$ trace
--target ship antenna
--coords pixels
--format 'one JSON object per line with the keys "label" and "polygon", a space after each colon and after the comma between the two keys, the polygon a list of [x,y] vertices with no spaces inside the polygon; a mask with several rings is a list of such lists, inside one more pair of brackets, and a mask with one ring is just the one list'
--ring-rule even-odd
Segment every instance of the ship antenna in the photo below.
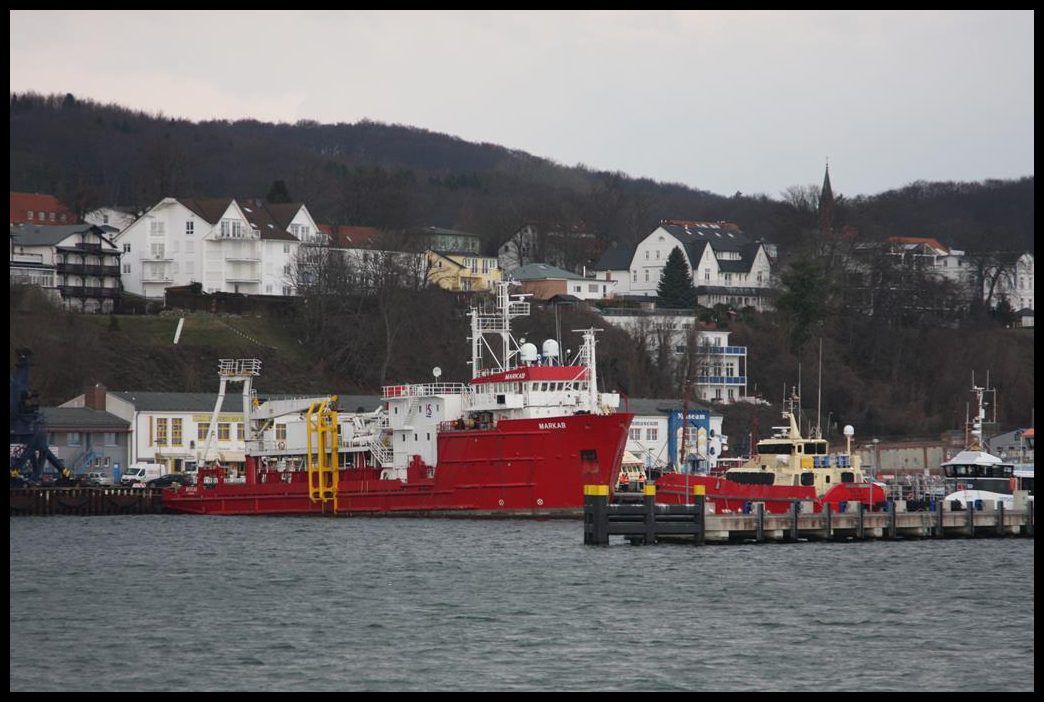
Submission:
{"label": "ship antenna", "polygon": [[799,373],[797,391],[797,395],[798,399],[797,408],[798,413],[797,418],[799,433],[801,432],[802,422],[802,405],[800,399],[802,395],[802,365],[799,361],[799,365],[798,369]]}
{"label": "ship antenna", "polygon": [[822,365],[822,337],[819,338],[819,371],[818,380],[817,415],[816,438],[822,438],[821,423],[821,413]]}

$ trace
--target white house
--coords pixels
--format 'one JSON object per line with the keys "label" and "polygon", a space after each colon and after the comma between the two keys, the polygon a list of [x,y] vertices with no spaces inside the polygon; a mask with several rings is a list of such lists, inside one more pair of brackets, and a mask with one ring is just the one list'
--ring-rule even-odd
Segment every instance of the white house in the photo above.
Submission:
{"label": "white house", "polygon": [[[617,295],[624,294],[655,297],[664,266],[672,251],[677,247],[682,251],[697,291],[699,304],[709,307],[721,303],[736,307],[754,307],[761,311],[770,307],[769,294],[772,283],[772,263],[763,243],[752,240],[735,225],[727,222],[697,222],[666,220],[633,249],[610,249],[593,268],[603,277],[618,281]],[[623,262],[629,257],[626,267]]]}
{"label": "white house", "polygon": [[120,250],[110,237],[110,233],[97,226],[88,224],[49,226],[25,224],[12,226],[10,230],[10,282],[40,286],[58,299],[65,308],[72,311],[108,313],[114,311],[120,296]]}
{"label": "white house", "polygon": [[612,247],[604,252],[600,259],[591,269],[598,278],[614,283],[614,295],[619,296],[631,295],[631,284],[632,276],[630,268],[635,252],[635,247]]}
{"label": "white house", "polygon": [[[696,330],[697,351],[695,350],[697,399],[706,402],[732,403],[747,398],[747,347],[730,345],[729,338],[731,331],[701,328]],[[634,338],[642,337],[650,355],[656,356],[662,343],[670,348],[669,358],[677,359],[687,352],[690,335],[698,323],[693,313],[687,310],[648,310],[621,308],[608,308],[601,311],[607,322],[624,329]]]}
{"label": "white house", "polygon": [[261,295],[293,295],[292,270],[299,245],[327,243],[304,204],[273,204],[252,200],[239,201],[227,199],[199,200],[166,197],[116,237],[123,253],[123,284],[127,291],[150,298],[162,298],[167,287],[201,283],[206,292],[227,292]]}
{"label": "white house", "polygon": [[994,306],[998,303],[1002,295],[1006,297],[1013,308],[1017,310],[1023,309],[1034,310],[1034,255],[1028,252],[1022,254],[1018,259],[1013,269],[1001,275],[994,292],[993,302]]}
{"label": "white house", "polygon": [[[1032,253],[1023,253],[1012,265],[1006,254],[986,254],[995,258],[989,265],[985,277],[982,270],[976,270],[975,259],[977,255],[970,256],[964,251],[952,249],[931,237],[890,237],[883,245],[883,250],[897,265],[918,266],[931,271],[941,278],[952,282],[961,289],[975,294],[979,282],[978,277],[983,277],[981,294],[983,299],[989,294],[989,287],[993,285],[990,307],[995,307],[1005,297],[1014,309],[1033,309],[1034,287],[1034,257]],[[857,247],[860,252],[867,254],[882,250],[882,244],[870,243]]]}

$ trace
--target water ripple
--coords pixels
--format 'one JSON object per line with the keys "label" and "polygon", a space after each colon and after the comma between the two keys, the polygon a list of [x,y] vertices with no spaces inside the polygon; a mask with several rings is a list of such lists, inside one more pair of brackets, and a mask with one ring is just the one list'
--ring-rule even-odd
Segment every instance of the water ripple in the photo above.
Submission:
{"label": "water ripple", "polygon": [[[1033,541],[1019,540],[729,546],[694,549],[680,546],[584,548],[580,523],[445,520],[195,518],[191,517],[11,518],[10,531],[11,690],[469,690],[945,690],[1032,690],[1034,670]],[[990,665],[967,665],[989,651]]]}

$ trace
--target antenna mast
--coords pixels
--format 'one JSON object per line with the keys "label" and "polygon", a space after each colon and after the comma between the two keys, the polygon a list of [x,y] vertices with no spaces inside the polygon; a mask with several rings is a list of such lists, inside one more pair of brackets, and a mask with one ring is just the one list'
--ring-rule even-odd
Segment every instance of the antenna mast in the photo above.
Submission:
{"label": "antenna mast", "polygon": [[[530,315],[530,304],[523,300],[529,295],[520,295],[510,296],[509,291],[510,281],[496,282],[496,309],[492,313],[478,307],[471,310],[472,323],[471,334],[473,379],[479,377],[483,370],[482,361],[483,347],[488,349],[500,372],[512,368],[511,360],[517,352],[517,345],[512,337],[510,323],[513,318]],[[498,334],[501,339],[502,358],[498,358],[497,354],[485,339],[485,334]]]}
{"label": "antenna mast", "polygon": [[819,340],[819,362],[817,410],[816,438],[822,438],[821,423],[821,396],[822,374],[822,337]]}

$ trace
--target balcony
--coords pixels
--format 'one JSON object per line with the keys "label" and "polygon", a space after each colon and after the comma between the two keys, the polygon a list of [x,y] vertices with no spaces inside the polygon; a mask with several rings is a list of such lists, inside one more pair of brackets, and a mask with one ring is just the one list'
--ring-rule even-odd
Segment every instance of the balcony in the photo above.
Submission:
{"label": "balcony", "polygon": [[746,355],[746,347],[740,346],[700,346],[696,352],[700,354],[717,355]]}
{"label": "balcony", "polygon": [[696,380],[698,385],[745,385],[747,378],[744,376],[698,376]]}
{"label": "balcony", "polygon": [[80,242],[69,246],[58,247],[58,251],[68,251],[83,252],[95,254],[110,253],[117,253],[113,250],[105,251],[103,245],[99,243],[90,243]]}
{"label": "balcony", "polygon": [[73,286],[60,285],[58,288],[63,298],[86,298],[109,299],[119,299],[120,292],[118,288],[112,288]]}
{"label": "balcony", "polygon": [[108,277],[120,277],[120,268],[118,265],[112,266],[69,263],[57,263],[56,270],[60,274],[83,276]]}
{"label": "balcony", "polygon": [[225,277],[226,282],[235,283],[261,283],[261,267],[259,262],[251,262],[248,260],[239,260],[235,262],[226,258]]}
{"label": "balcony", "polygon": [[44,263],[42,254],[11,253],[10,260],[11,265],[20,263],[23,264],[29,264],[37,266],[43,266]]}

